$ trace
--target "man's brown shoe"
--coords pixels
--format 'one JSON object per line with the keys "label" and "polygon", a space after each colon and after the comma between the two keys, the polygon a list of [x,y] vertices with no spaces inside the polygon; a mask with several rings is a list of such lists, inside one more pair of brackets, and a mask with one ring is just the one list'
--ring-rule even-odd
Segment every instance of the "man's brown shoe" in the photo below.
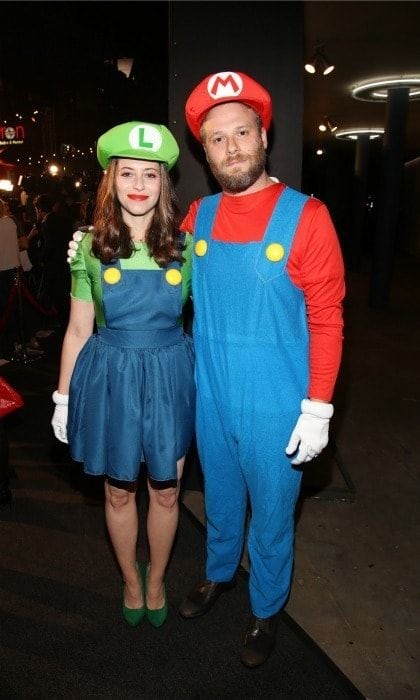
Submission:
{"label": "man's brown shoe", "polygon": [[199,583],[188,595],[180,605],[179,612],[182,617],[189,619],[201,616],[208,612],[222,593],[235,585],[235,581],[223,582],[216,582],[208,580],[204,580]]}
{"label": "man's brown shoe", "polygon": [[267,660],[275,647],[275,640],[277,624],[277,619],[275,616],[267,618],[260,618],[252,616],[245,635],[244,644],[241,655],[241,662],[249,668],[254,668],[259,666]]}

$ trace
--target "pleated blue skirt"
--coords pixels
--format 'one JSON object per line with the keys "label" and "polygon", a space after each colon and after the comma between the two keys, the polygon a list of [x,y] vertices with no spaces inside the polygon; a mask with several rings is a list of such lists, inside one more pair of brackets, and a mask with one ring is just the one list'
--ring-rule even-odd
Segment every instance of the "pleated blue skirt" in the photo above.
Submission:
{"label": "pleated blue skirt", "polygon": [[93,475],[105,475],[120,481],[136,481],[139,475],[141,462],[146,462],[149,476],[156,481],[167,481],[177,478],[176,463],[188,450],[193,436],[195,411],[194,360],[193,344],[189,336],[183,335],[176,344],[153,348],[116,347],[103,342],[99,335],[92,335],[79,354],[70,384],[68,425],[68,437],[72,459],[83,462],[85,473]]}

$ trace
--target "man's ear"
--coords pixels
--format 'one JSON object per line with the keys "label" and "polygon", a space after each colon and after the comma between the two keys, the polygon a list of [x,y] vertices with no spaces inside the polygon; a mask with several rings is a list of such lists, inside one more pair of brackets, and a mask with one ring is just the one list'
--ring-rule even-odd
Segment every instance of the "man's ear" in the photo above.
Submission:
{"label": "man's ear", "polygon": [[264,127],[262,127],[261,130],[261,137],[265,151],[267,148],[268,144],[267,133]]}

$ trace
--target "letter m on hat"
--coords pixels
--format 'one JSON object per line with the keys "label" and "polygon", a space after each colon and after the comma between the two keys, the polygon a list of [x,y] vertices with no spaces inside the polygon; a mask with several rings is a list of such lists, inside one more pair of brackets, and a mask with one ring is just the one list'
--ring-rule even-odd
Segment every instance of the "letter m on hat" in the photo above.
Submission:
{"label": "letter m on hat", "polygon": [[243,86],[243,80],[237,73],[231,72],[225,72],[221,73],[217,73],[209,78],[207,86],[208,93],[212,99],[216,100],[228,97],[236,97],[241,93]]}

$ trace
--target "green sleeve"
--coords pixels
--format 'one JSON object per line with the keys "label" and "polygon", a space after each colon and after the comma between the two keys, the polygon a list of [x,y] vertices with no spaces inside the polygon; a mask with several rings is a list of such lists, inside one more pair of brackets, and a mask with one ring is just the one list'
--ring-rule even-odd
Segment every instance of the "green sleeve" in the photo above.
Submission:
{"label": "green sleeve", "polygon": [[71,263],[71,274],[72,278],[71,291],[71,296],[76,299],[94,303],[96,322],[98,326],[105,326],[102,300],[101,271],[100,261],[91,254],[92,237],[92,233],[86,233],[78,246],[76,254]]}
{"label": "green sleeve", "polygon": [[92,238],[89,234],[85,234],[84,238],[79,242],[76,254],[72,259],[70,264],[71,268],[71,276],[72,280],[71,287],[71,296],[74,298],[85,301],[93,301],[91,280],[89,277],[86,267],[86,248],[88,244],[90,251],[91,242]]}
{"label": "green sleeve", "polygon": [[186,247],[183,252],[183,256],[185,260],[182,267],[182,301],[184,305],[188,299],[191,295],[192,290],[191,288],[192,266],[193,242],[193,238],[191,234],[187,233],[185,235],[185,243]]}

